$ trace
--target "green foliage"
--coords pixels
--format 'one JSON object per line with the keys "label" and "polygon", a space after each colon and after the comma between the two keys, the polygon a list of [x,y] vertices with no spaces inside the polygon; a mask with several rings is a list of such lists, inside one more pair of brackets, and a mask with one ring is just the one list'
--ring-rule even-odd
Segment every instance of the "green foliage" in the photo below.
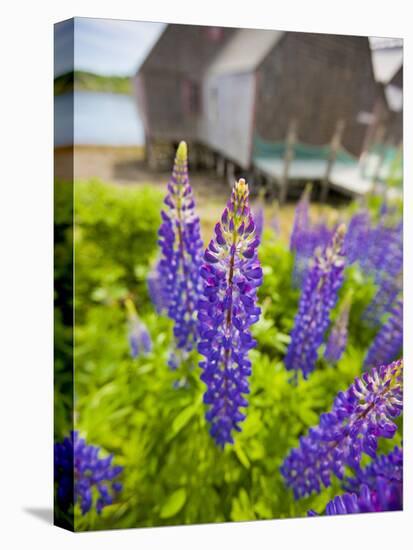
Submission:
{"label": "green foliage", "polygon": [[75,265],[76,273],[76,308],[79,315],[84,315],[86,303],[99,303],[115,301],[130,292],[136,299],[138,310],[149,305],[146,287],[146,279],[151,259],[156,252],[157,232],[160,222],[160,213],[162,194],[150,187],[144,186],[138,189],[133,189],[110,185],[105,185],[93,180],[88,182],[76,182],[75,187],[75,213],[76,235]]}
{"label": "green foliage", "polygon": [[81,71],[77,70],[66,73],[55,78],[54,83],[54,94],[58,95],[75,90],[79,90],[103,92],[117,93],[131,95],[132,93],[132,78],[125,76],[112,76],[100,75],[86,71]]}
{"label": "green foliage", "polygon": [[[75,425],[88,441],[115,455],[115,463],[125,467],[122,476],[123,489],[115,503],[105,508],[101,516],[92,511],[83,517],[76,506],[75,525],[77,530],[155,526],[305,516],[308,509],[322,510],[329,499],[340,491],[338,482],[320,494],[296,502],[278,470],[287,453],[310,427],[317,423],[320,414],[330,408],[337,392],[346,388],[360,372],[364,354],[372,336],[365,332],[360,320],[361,312],[375,291],[372,283],[364,279],[356,268],[348,270],[340,302],[351,287],[353,294],[350,344],[338,365],[330,366],[320,357],[318,368],[306,382],[300,378],[296,387],[291,385],[282,361],[285,353],[298,304],[299,292],[291,287],[292,257],[287,247],[266,230],[260,253],[265,282],[259,292],[263,314],[253,330],[259,346],[251,352],[253,367],[247,416],[233,446],[222,451],[216,447],[208,432],[203,401],[204,385],[200,380],[199,357],[195,351],[175,373],[166,366],[172,339],[172,326],[168,319],[157,315],[148,298],[145,281],[150,262],[155,256],[161,197],[158,191],[145,187],[130,189],[105,185],[94,181],[75,183],[76,294],[75,299]],[[126,312],[123,303],[125,296],[132,296],[153,340],[153,352],[133,360],[129,355]],[[400,436],[385,445],[391,446],[400,441]]]}
{"label": "green foliage", "polygon": [[56,439],[62,439],[72,428],[73,392],[73,244],[73,185],[69,182],[56,181],[54,188],[54,209],[55,213],[54,232],[54,339],[55,420],[54,426]]}

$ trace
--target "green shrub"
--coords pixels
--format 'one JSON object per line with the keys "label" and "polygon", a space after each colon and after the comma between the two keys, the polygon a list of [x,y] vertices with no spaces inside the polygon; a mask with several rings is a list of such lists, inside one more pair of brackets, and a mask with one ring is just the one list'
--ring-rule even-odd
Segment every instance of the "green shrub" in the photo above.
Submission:
{"label": "green shrub", "polygon": [[[93,510],[83,517],[76,508],[76,529],[81,530],[135,527],[305,516],[309,507],[321,512],[329,499],[340,490],[337,483],[322,493],[297,502],[285,485],[278,469],[289,450],[310,427],[318,422],[319,415],[330,408],[337,392],[346,388],[360,372],[364,355],[373,335],[367,331],[360,320],[361,314],[374,292],[374,284],[362,276],[356,267],[347,270],[339,303],[350,289],[354,292],[349,345],[338,365],[330,366],[320,357],[318,368],[305,383],[301,378],[296,387],[291,385],[282,361],[288,344],[300,293],[291,286],[293,259],[287,247],[267,228],[260,251],[265,278],[259,296],[263,314],[253,330],[259,346],[251,352],[253,368],[247,418],[233,446],[219,451],[208,432],[203,401],[204,386],[199,377],[198,355],[195,351],[178,373],[167,368],[167,359],[172,339],[171,321],[156,314],[148,296],[145,282],[149,264],[156,255],[161,194],[149,187],[131,189],[106,185],[94,181],[77,183],[75,193],[76,292],[75,363],[75,426],[89,443],[101,446],[115,456],[114,462],[124,467],[122,476],[123,489],[115,503],[105,508],[100,517]],[[149,355],[132,359],[129,354],[126,312],[122,300],[131,295],[153,339],[153,350]],[[401,441],[399,436],[382,446],[390,448]]]}

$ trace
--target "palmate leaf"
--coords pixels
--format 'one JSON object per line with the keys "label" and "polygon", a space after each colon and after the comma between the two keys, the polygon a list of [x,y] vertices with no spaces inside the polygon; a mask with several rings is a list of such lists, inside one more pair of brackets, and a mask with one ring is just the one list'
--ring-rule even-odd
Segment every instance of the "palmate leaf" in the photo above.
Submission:
{"label": "palmate leaf", "polygon": [[[347,270],[341,300],[351,287],[354,293],[350,324],[350,341],[343,356],[333,369],[320,358],[316,369],[307,381],[299,380],[297,388],[291,386],[283,361],[298,302],[298,292],[291,287],[292,256],[282,240],[266,239],[260,247],[260,256],[265,278],[258,297],[265,314],[253,330],[258,346],[249,353],[253,368],[247,413],[242,432],[234,434],[235,446],[222,454],[209,435],[204,416],[206,406],[199,400],[204,390],[195,361],[186,386],[174,388],[177,373],[169,370],[166,363],[172,339],[172,322],[155,313],[143,281],[150,259],[157,255],[156,237],[160,204],[159,191],[142,192],[137,186],[124,196],[124,190],[96,183],[81,185],[77,193],[76,272],[76,349],[75,368],[76,402],[75,418],[77,428],[116,457],[116,463],[123,466],[122,482],[124,486],[117,502],[105,508],[101,516],[83,515],[76,524],[77,530],[145,527],[172,524],[206,523],[271,518],[304,517],[311,507],[320,513],[341,488],[337,485],[299,501],[294,500],[279,471],[285,456],[314,423],[314,418],[330,408],[338,391],[343,390],[361,373],[363,358],[374,335],[364,329],[361,316],[375,291],[374,283],[354,270]],[[141,315],[153,338],[154,351],[150,356],[131,361],[125,334],[125,312],[117,297],[121,286],[133,294]],[[379,453],[387,452],[402,441],[402,422],[394,439],[380,441]],[[64,415],[59,413],[56,426],[59,436],[67,431]],[[60,346],[65,345],[63,325],[58,333]],[[104,188],[100,197],[97,187]],[[122,221],[122,233],[117,232]]]}
{"label": "palmate leaf", "polygon": [[182,509],[185,504],[187,496],[186,490],[184,488],[180,488],[171,494],[167,499],[162,506],[159,514],[161,519],[165,519],[170,518],[174,516]]}

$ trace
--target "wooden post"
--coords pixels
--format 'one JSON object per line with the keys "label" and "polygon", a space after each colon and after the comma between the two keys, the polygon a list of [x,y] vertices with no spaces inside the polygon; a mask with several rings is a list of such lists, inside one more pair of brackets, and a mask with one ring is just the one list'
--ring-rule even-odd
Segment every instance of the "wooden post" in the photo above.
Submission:
{"label": "wooden post", "polygon": [[337,153],[341,144],[342,135],[345,127],[345,122],[343,119],[339,119],[337,122],[330,146],[330,152],[329,157],[327,161],[326,172],[324,178],[322,182],[321,194],[320,198],[321,202],[325,202],[327,199],[329,188],[329,184],[331,173],[334,163],[336,159]]}
{"label": "wooden post", "polygon": [[235,167],[233,163],[228,161],[227,164],[227,171],[226,169],[227,175],[227,181],[230,188],[232,189],[233,186],[235,181]]}
{"label": "wooden post", "polygon": [[[361,158],[360,167],[360,172],[362,177],[368,177],[368,171],[371,151],[375,144],[382,142],[385,132],[385,128],[383,124],[379,123],[375,128],[369,142],[369,149],[364,152]],[[373,191],[370,189],[370,193]]]}
{"label": "wooden post", "polygon": [[376,103],[373,109],[372,118],[372,122],[368,125],[365,136],[360,157],[360,171],[362,176],[366,166],[366,162],[368,158],[369,151],[374,140],[374,137],[379,128],[381,124],[382,116],[382,109],[379,102]]}
{"label": "wooden post", "polygon": [[[380,173],[385,159],[386,151],[386,147],[391,146],[391,140],[382,141],[375,144],[382,145],[382,149],[378,158],[372,178],[372,185],[371,192],[373,195],[377,194],[378,189],[378,185],[380,177]],[[383,128],[382,132],[379,137],[383,137],[385,133]]]}
{"label": "wooden post", "polygon": [[156,147],[153,141],[149,141],[147,147],[147,163],[150,170],[156,170],[158,166],[157,159]]}
{"label": "wooden post", "polygon": [[284,158],[284,164],[282,177],[280,183],[280,187],[279,198],[280,204],[284,203],[286,199],[288,190],[288,186],[289,170],[291,162],[294,157],[294,147],[296,140],[296,129],[297,125],[295,119],[292,119],[289,124],[286,139],[286,148]]}

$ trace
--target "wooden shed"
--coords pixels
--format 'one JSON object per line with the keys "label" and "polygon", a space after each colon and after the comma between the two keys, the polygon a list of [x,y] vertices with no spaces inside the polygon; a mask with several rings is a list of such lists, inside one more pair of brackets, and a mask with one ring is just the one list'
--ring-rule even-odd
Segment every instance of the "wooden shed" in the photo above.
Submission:
{"label": "wooden shed", "polygon": [[[191,149],[211,154],[231,177],[235,171],[263,174],[280,185],[285,175],[285,160],[290,155],[293,160],[288,178],[300,180],[323,180],[330,176],[332,162],[347,165],[344,173],[336,170],[338,186],[345,186],[345,179],[350,176],[355,181],[347,186],[351,194],[363,185],[354,179],[354,166],[368,144],[369,130],[378,110],[387,110],[387,99],[382,85],[375,76],[369,39],[364,37],[249,29],[239,29],[169,25],[138,72],[136,79],[137,95],[145,126],[148,148],[156,141],[176,142],[184,138],[196,146]],[[352,165],[352,172],[346,169]]]}
{"label": "wooden shed", "polygon": [[[378,88],[374,77],[368,38],[288,32],[240,29],[232,37],[207,70],[204,83],[204,116],[207,120],[200,138],[212,146],[218,145],[217,134],[228,137],[225,128],[231,128],[230,119],[242,117],[237,123],[237,131],[245,136],[237,152],[233,141],[230,146],[224,139],[220,144],[227,155],[244,167],[250,166],[254,156],[284,153],[284,145],[290,124],[295,121],[297,142],[309,146],[307,154],[325,155],[325,147],[329,145],[339,120],[343,120],[345,124],[341,141],[343,148],[351,155],[358,156],[362,150],[366,127],[357,116],[362,112],[372,112],[378,93]],[[214,119],[219,128],[213,131]],[[248,116],[240,111],[244,109],[248,109]],[[249,151],[244,150],[248,141]]]}
{"label": "wooden shed", "polygon": [[206,68],[233,33],[235,29],[218,27],[170,24],[165,29],[141,66],[134,80],[135,90],[139,109],[144,123],[148,160],[152,160],[155,147],[167,146],[184,139],[190,143],[198,140],[199,134],[198,128],[202,112],[202,78]]}

